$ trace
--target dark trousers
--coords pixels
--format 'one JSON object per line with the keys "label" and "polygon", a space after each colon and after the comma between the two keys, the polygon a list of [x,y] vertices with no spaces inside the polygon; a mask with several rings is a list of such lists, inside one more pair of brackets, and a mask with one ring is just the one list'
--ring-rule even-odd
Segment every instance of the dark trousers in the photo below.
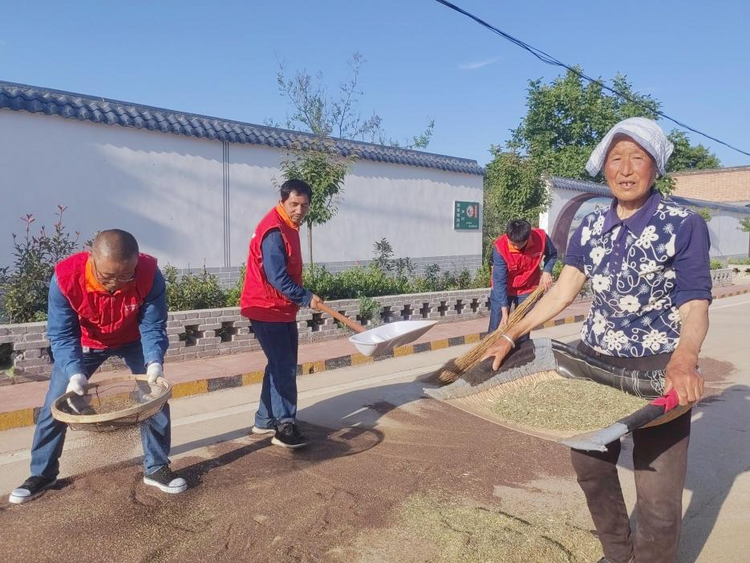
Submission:
{"label": "dark trousers", "polygon": [[[490,319],[488,329],[488,333],[492,333],[499,327],[502,317],[502,307],[494,289],[494,287],[490,295]],[[509,312],[518,307],[531,294],[529,293],[521,295],[507,295]],[[524,335],[517,340],[517,344],[529,339],[529,335]]]}
{"label": "dark trousers", "polygon": [[[619,440],[607,445],[608,452],[588,452],[571,450],[571,458],[579,484],[582,488],[606,558],[613,563],[672,563],[676,558],[682,519],[682,496],[685,479],[691,423],[691,411],[672,421],[655,427],[633,431],[632,436],[636,491],[636,530],[631,534],[629,518],[623,497],[616,466],[621,449]],[[581,343],[579,349],[619,367],[641,370],[665,368],[670,356],[665,354],[643,358],[623,359],[599,355]]]}
{"label": "dark trousers", "polygon": [[296,383],[298,348],[298,330],[296,322],[271,322],[251,320],[252,328],[268,360],[263,379],[259,407],[255,417],[255,425],[260,428],[271,428],[281,423],[295,420],[297,411],[297,387]]}
{"label": "dark trousers", "polygon": [[[51,405],[64,394],[70,379],[59,364],[55,363],[44,405],[39,413],[31,450],[31,475],[49,478],[56,478],[59,472],[59,462],[63,449],[67,425],[54,419],[51,412]],[[170,405],[167,402],[159,412],[139,425],[144,453],[143,465],[145,474],[150,475],[169,463],[169,455],[171,443]],[[93,349],[83,353],[83,358],[87,379],[111,356],[118,356],[122,358],[133,374],[146,374],[146,369],[141,342],[137,342],[117,348],[102,350]]]}

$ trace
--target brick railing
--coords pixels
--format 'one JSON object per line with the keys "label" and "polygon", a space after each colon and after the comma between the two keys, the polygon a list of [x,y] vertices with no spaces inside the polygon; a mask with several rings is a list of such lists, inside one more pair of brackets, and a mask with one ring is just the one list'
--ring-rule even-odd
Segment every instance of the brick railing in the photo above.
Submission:
{"label": "brick railing", "polygon": [[[239,308],[230,308],[184,311],[169,313],[167,328],[170,344],[167,354],[167,361],[180,361],[247,352],[260,349],[249,322],[239,314]],[[378,297],[374,299],[380,304],[379,321],[386,322],[405,320],[434,319],[443,322],[468,320],[489,314],[489,289],[466,290]],[[0,325],[0,356],[11,354],[15,383],[49,378],[51,370],[51,360],[45,322]],[[310,309],[302,309],[297,317],[301,344],[337,338],[350,334],[348,329],[339,327],[332,318]],[[360,302],[356,298],[326,302],[330,307],[359,322]],[[119,359],[113,359],[102,365],[102,370],[110,370],[124,366]],[[370,319],[365,326],[371,326],[375,323]]]}
{"label": "brick railing", "polygon": [[[229,308],[185,311],[169,313],[167,329],[170,343],[166,361],[181,361],[254,351],[260,349],[249,322],[239,314],[239,308]],[[436,319],[442,322],[461,321],[489,315],[489,289],[478,289],[378,297],[380,321],[387,322],[402,320]],[[48,378],[51,371],[51,360],[45,322],[0,325],[0,357],[11,355],[15,378],[0,378],[0,383],[19,382]],[[331,318],[309,309],[303,309],[297,317],[301,344],[338,338],[350,334],[349,330],[341,327]],[[326,302],[330,307],[361,323],[359,316],[360,303],[356,298]],[[732,269],[711,270],[712,279],[715,287],[732,285]],[[102,370],[110,370],[124,366],[119,359],[113,359],[102,365]],[[365,326],[372,326],[374,321],[368,321]]]}
{"label": "brick railing", "polygon": [[714,287],[722,287],[729,286],[733,284],[733,273],[734,273],[732,268],[725,268],[721,269],[711,270],[712,283]]}

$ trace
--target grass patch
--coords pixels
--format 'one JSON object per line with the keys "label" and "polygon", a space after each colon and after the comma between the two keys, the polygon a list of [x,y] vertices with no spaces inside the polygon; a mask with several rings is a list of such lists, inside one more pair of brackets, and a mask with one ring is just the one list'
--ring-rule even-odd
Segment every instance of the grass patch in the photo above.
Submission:
{"label": "grass patch", "polygon": [[[433,495],[416,495],[409,498],[401,509],[399,516],[400,526],[422,542],[435,547],[435,557],[430,561],[441,562],[483,563],[487,562],[520,563],[540,562],[551,563],[587,563],[601,558],[601,548],[598,540],[591,532],[565,523],[559,516],[555,518],[541,516],[533,521],[521,518],[499,510],[452,501]],[[406,561],[410,560],[407,551],[403,553]]]}

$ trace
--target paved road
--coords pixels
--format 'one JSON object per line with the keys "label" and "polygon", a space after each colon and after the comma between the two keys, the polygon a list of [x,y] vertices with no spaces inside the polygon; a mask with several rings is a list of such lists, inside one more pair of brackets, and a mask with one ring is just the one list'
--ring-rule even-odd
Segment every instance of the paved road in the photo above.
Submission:
{"label": "paved road", "polygon": [[[470,349],[472,344],[430,352],[416,354],[360,366],[327,371],[299,378],[299,417],[305,421],[326,427],[337,428],[356,424],[377,426],[378,418],[371,412],[368,419],[367,409],[362,408],[368,403],[391,399],[396,404],[403,404],[421,397],[422,384],[399,387],[400,397],[393,397],[389,391],[385,396],[378,390],[399,383],[414,382],[416,378],[432,371],[448,360]],[[193,454],[195,449],[246,435],[257,405],[260,388],[259,384],[178,399],[171,402],[173,425],[173,460]],[[29,448],[34,430],[32,426],[0,432],[0,494],[4,495],[28,476]],[[61,465],[61,478],[70,474],[68,460],[78,448],[86,448],[90,441],[83,433],[69,432]],[[555,327],[534,333],[568,342],[576,338],[580,330],[580,324]],[[336,405],[336,409],[330,408],[333,398]],[[326,409],[318,408],[325,401]],[[356,393],[368,389],[373,391]]]}
{"label": "paved road", "polygon": [[[732,364],[734,369],[723,382],[713,385],[717,395],[695,410],[689,469],[685,497],[685,521],[680,557],[681,562],[704,561],[708,563],[745,560],[750,548],[750,536],[746,532],[750,514],[750,449],[747,442],[750,422],[750,360],[747,356],[750,300],[747,295],[716,301],[711,310],[711,330],[701,356]],[[395,423],[374,405],[385,404],[391,409],[408,411],[410,403],[419,400],[422,385],[415,378],[433,370],[449,358],[464,352],[465,346],[409,356],[357,367],[325,372],[300,379],[300,418],[317,428],[342,429],[382,429]],[[173,401],[173,458],[177,466],[182,458],[210,458],[220,443],[244,443],[259,390],[257,385]],[[28,476],[28,449],[33,429],[21,428],[0,433],[0,493],[4,495]],[[62,474],[80,472],[79,454],[92,444],[82,433],[71,433],[62,462]],[[575,339],[579,325],[565,325],[537,333],[565,341]],[[87,460],[86,471],[133,455],[137,450],[125,448],[106,458]],[[626,499],[631,507],[635,496],[626,459],[621,469]],[[582,498],[573,497],[573,510],[584,525],[588,525]],[[550,489],[559,488],[560,480],[575,486],[568,468],[564,469]],[[510,490],[495,484],[496,495]],[[0,516],[10,517],[14,508],[6,508]],[[546,494],[541,484],[538,495]]]}

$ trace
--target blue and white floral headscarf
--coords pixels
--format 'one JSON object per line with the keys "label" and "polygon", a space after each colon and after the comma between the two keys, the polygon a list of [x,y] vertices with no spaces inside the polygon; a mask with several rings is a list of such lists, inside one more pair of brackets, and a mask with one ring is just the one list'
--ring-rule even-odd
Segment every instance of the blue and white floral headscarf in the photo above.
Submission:
{"label": "blue and white floral headscarf", "polygon": [[640,117],[634,117],[623,120],[611,128],[593,151],[586,165],[586,169],[591,176],[596,176],[603,167],[606,157],[616,135],[623,135],[629,137],[650,154],[655,160],[660,175],[666,174],[666,164],[673,151],[674,147],[658,124],[651,119]]}

